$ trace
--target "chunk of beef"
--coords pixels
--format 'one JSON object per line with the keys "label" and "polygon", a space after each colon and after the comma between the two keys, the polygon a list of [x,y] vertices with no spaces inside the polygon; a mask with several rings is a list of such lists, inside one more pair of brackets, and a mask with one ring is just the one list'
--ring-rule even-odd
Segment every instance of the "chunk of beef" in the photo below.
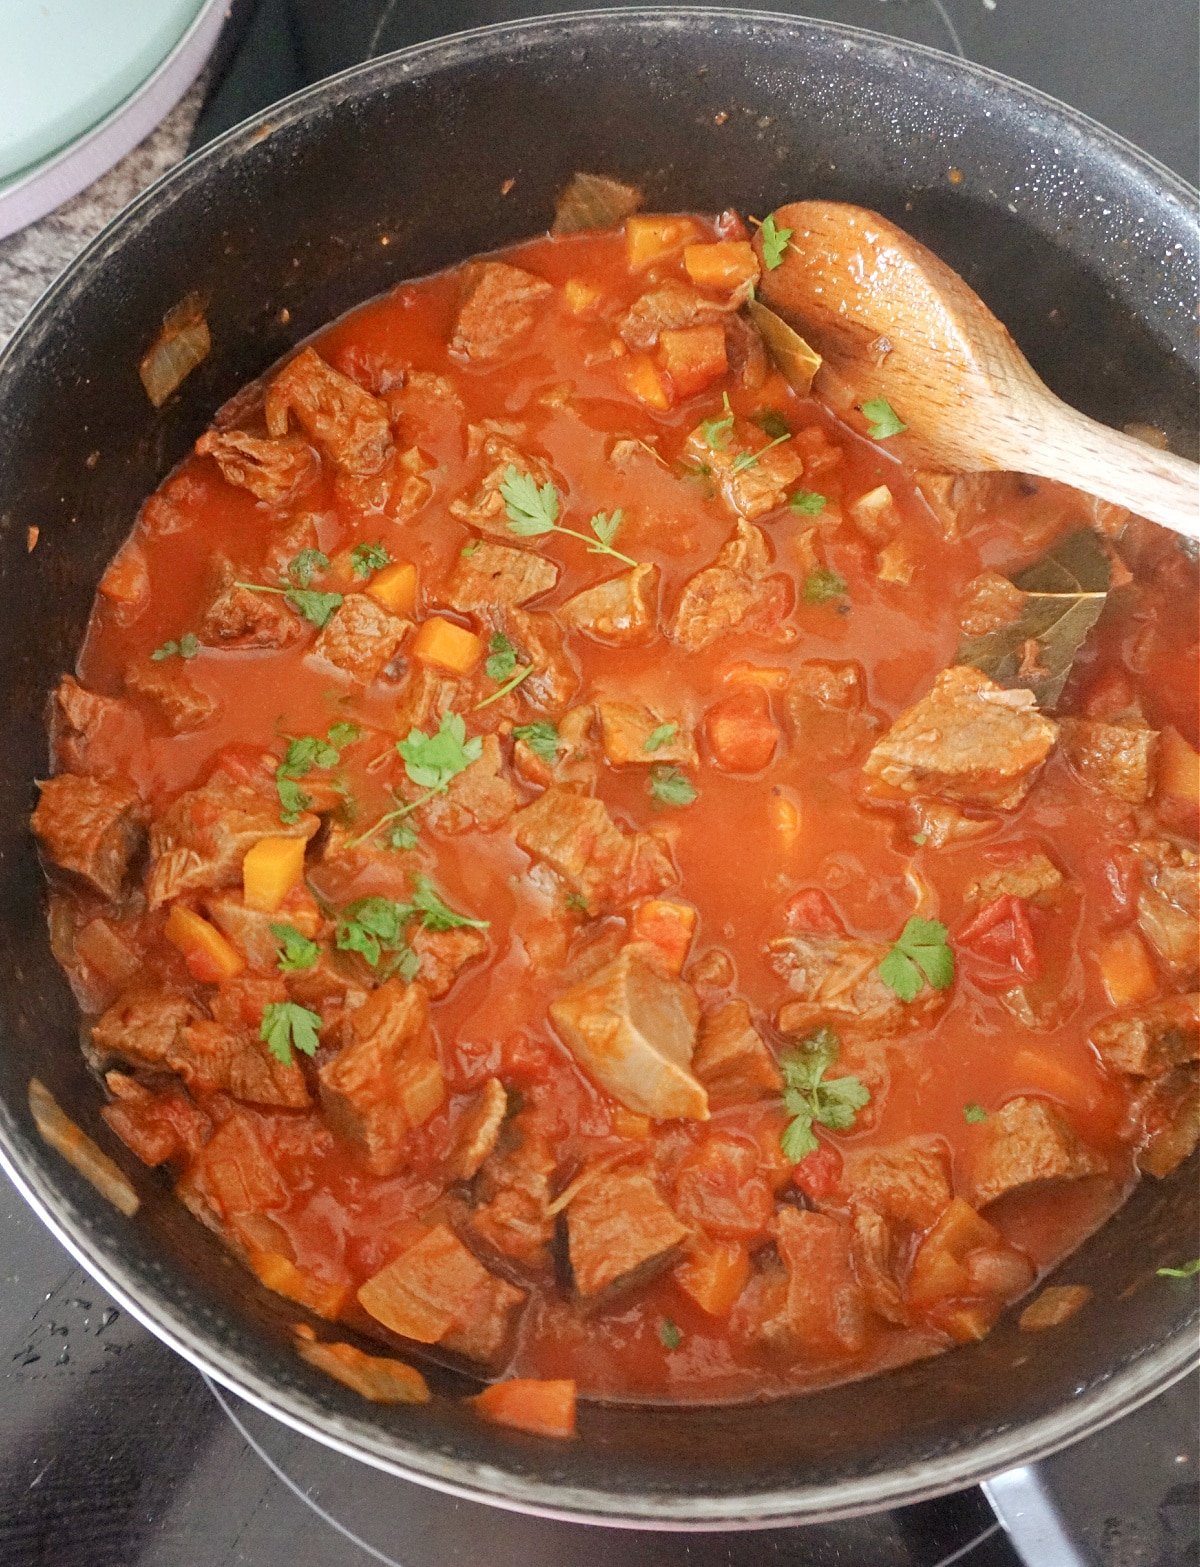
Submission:
{"label": "chunk of beef", "polygon": [[1028,792],[1057,735],[1057,725],[1040,714],[1029,691],[1003,688],[971,666],[953,666],[938,675],[932,691],[901,715],[871,751],[863,769],[867,782],[904,795],[931,795],[999,809],[1014,809]]}
{"label": "chunk of beef", "polygon": [[154,1091],[127,1074],[111,1071],[106,1074],[105,1083],[114,1099],[101,1108],[101,1115],[110,1128],[142,1162],[150,1166],[157,1166],[171,1159],[196,1156],[213,1130],[208,1116],[182,1092],[174,1089]]}
{"label": "chunk of beef", "polygon": [[518,795],[506,772],[499,740],[495,735],[484,735],[480,757],[451,781],[446,793],[435,797],[425,808],[424,821],[435,830],[450,835],[473,830],[494,831],[509,820],[519,803]]}
{"label": "chunk of beef", "polygon": [[118,1060],[136,1067],[172,1070],[185,1053],[184,1032],[188,1025],[199,1020],[200,1013],[186,997],[161,991],[148,984],[136,984],[121,995],[91,1027],[90,1057],[99,1068]]}
{"label": "chunk of beef", "polygon": [[851,1253],[852,1232],[848,1223],[831,1215],[784,1206],[779,1210],[776,1221],[777,1247],[788,1274],[786,1301],[779,1327],[782,1336],[806,1355],[820,1359],[839,1358],[862,1349],[866,1336],[866,1297],[854,1271]]}
{"label": "chunk of beef", "polygon": [[985,873],[968,887],[966,897],[968,902],[985,906],[1000,897],[1010,895],[1039,906],[1048,906],[1054,903],[1063,884],[1063,874],[1042,851],[1034,851],[1008,861]]}
{"label": "chunk of beef", "polygon": [[451,1145],[444,1164],[445,1175],[451,1180],[466,1181],[475,1176],[494,1148],[507,1112],[507,1094],[499,1078],[490,1078],[472,1096],[454,1124]]}
{"label": "chunk of beef", "polygon": [[513,539],[501,486],[510,467],[529,475],[539,487],[551,480],[551,473],[546,463],[539,458],[526,456],[501,435],[493,434],[486,435],[482,447],[485,469],[480,485],[472,497],[453,499],[448,507],[451,515],[484,533],[509,541]]}
{"label": "chunk of beef", "polygon": [[708,1115],[707,1093],[690,1068],[696,1041],[698,1006],[692,988],[652,967],[631,947],[626,947],[609,963],[550,1003],[551,1020],[583,1070],[629,1110],[658,1119],[684,1117],[705,1120]]}
{"label": "chunk of beef", "polygon": [[689,766],[698,764],[698,755],[690,727],[682,721],[666,719],[645,706],[616,701],[601,700],[595,704],[601,726],[603,748],[608,761],[615,766],[673,763]]}
{"label": "chunk of beef", "polygon": [[1046,1182],[1073,1179],[1105,1172],[1105,1162],[1083,1144],[1060,1110],[1045,1100],[1024,1096],[1010,1100],[986,1122],[986,1139],[973,1167],[972,1204],[979,1209],[1009,1193]]}
{"label": "chunk of beef", "polygon": [[361,518],[382,518],[395,523],[405,523],[431,499],[434,487],[426,472],[436,466],[416,445],[402,450],[393,448],[378,471],[368,474],[358,474],[341,471],[335,476],[334,489],[335,497],[343,507]]}
{"label": "chunk of beef", "polygon": [[752,1137],[717,1127],[707,1131],[677,1166],[674,1187],[674,1210],[681,1221],[719,1239],[750,1241],[765,1237],[774,1212],[774,1196],[763,1161],[762,1150]]}
{"label": "chunk of beef", "polygon": [[323,627],[312,650],[314,656],[324,659],[356,681],[367,684],[377,679],[396,654],[411,623],[392,614],[367,593],[352,593],[345,596],[343,602]]}
{"label": "chunk of beef", "polygon": [[712,564],[693,576],[685,585],[668,630],[673,639],[689,651],[697,651],[733,629],[753,629],[779,619],[786,610],[786,601],[778,581],[767,576],[771,564],[769,547],[763,532],[740,519],[734,535],[723,545]]}
{"label": "chunk of beef", "polygon": [[924,989],[916,1002],[906,1005],[878,975],[878,968],[889,949],[887,945],[838,934],[821,932],[801,932],[771,940],[767,946],[767,960],[800,999],[783,1004],[778,1015],[778,1027],[787,1034],[802,1034],[830,1021],[867,1027],[880,1034],[896,1033],[913,1021],[923,1019],[946,999],[943,992]]}
{"label": "chunk of beef", "polygon": [[675,279],[667,278],[640,296],[618,322],[618,332],[627,345],[635,350],[646,351],[654,347],[663,331],[675,331],[719,320],[736,307],[731,300],[720,301],[708,298],[697,290]]}
{"label": "chunk of beef", "polygon": [[1137,841],[1132,847],[1139,860],[1142,884],[1137,897],[1137,920],[1140,928],[1162,961],[1175,976],[1187,978],[1195,974],[1200,957],[1200,856],[1187,844],[1167,839]]}
{"label": "chunk of beef", "polygon": [[278,649],[291,645],[303,634],[304,622],[277,593],[260,592],[238,585],[234,569],[228,561],[218,562],[218,591],[202,617],[199,628],[199,640],[212,647]]}
{"label": "chunk of beef", "polygon": [[430,931],[420,925],[413,933],[410,944],[419,964],[415,977],[427,991],[431,999],[438,1000],[448,994],[463,969],[487,953],[488,941],[484,932],[466,926],[444,931]]}
{"label": "chunk of beef", "polygon": [[659,840],[647,833],[628,834],[614,823],[602,801],[555,786],[513,817],[514,836],[520,848],[548,865],[586,901],[591,912],[620,907],[661,890],[678,879],[669,856]]}
{"label": "chunk of beef", "polygon": [[752,1022],[749,1005],[743,1000],[734,999],[701,1018],[692,1069],[707,1092],[710,1109],[717,1110],[733,1104],[747,1103],[782,1092],[782,1078],[773,1056]]}
{"label": "chunk of beef", "polygon": [[480,1169],[477,1187],[480,1200],[470,1219],[471,1230],[496,1252],[526,1266],[536,1265],[545,1260],[556,1222],[550,1210],[550,1184],[557,1162],[547,1140],[538,1135],[522,1130],[515,1145],[492,1154]]}
{"label": "chunk of beef", "polygon": [[289,915],[279,911],[270,913],[246,906],[240,890],[231,890],[209,895],[205,900],[205,907],[209,917],[245,957],[250,968],[259,973],[276,974],[280,943],[272,932],[272,925],[294,923]]}
{"label": "chunk of beef", "polygon": [[414,727],[426,733],[436,732],[445,713],[455,708],[462,683],[455,677],[430,665],[416,664],[410,670],[401,688],[395,712],[395,732],[403,737]]}
{"label": "chunk of beef", "polygon": [[1019,618],[1026,604],[1027,595],[1008,578],[995,571],[986,570],[969,583],[960,606],[960,623],[963,635],[970,638],[984,636],[1007,627]]}
{"label": "chunk of beef", "polygon": [[224,1225],[231,1225],[236,1235],[238,1220],[251,1215],[262,1215],[285,1206],[290,1193],[267,1144],[261,1119],[253,1111],[235,1110],[216,1130],[195,1158],[177,1188],[181,1198],[193,1213],[206,1223],[224,1232]]}
{"label": "chunk of beef", "polygon": [[1145,1084],[1130,1104],[1127,1129],[1138,1143],[1137,1162],[1140,1171],[1161,1179],[1170,1174],[1191,1155],[1200,1140],[1200,1076],[1193,1066],[1184,1066]]}
{"label": "chunk of beef", "polygon": [[309,437],[340,468],[353,475],[370,475],[380,470],[392,447],[391,429],[385,405],[348,377],[331,367],[311,347],[302,349],[275,378],[267,390],[264,412],[269,433],[277,439],[287,435],[290,414],[294,416]]}
{"label": "chunk of beef", "polygon": [[373,991],[366,1002],[348,1015],[346,1044],[319,1072],[321,1098],[329,1123],[337,1135],[362,1151],[373,1175],[392,1175],[402,1166],[408,1133],[436,1111],[445,1098],[444,1082],[429,1026],[427,994],[420,985],[405,985],[394,978]]}
{"label": "chunk of beef", "polygon": [[1200,994],[1174,996],[1109,1016],[1094,1026],[1090,1039],[1107,1068],[1138,1078],[1159,1078],[1171,1070],[1200,1058]]}
{"label": "chunk of beef", "polygon": [[659,571],[657,566],[643,563],[626,572],[578,592],[561,605],[557,613],[561,621],[602,643],[618,646],[637,644],[645,640],[656,630]]}
{"label": "chunk of beef", "polygon": [[911,802],[907,813],[909,825],[913,831],[924,835],[930,848],[939,848],[951,843],[966,841],[985,835],[997,825],[994,816],[972,817],[956,806],[938,800],[918,798]]}
{"label": "chunk of beef", "polygon": [[600,1171],[582,1184],[567,1209],[568,1251],[577,1292],[585,1299],[610,1298],[645,1281],[675,1261],[689,1233],[660,1194],[651,1176],[641,1166],[626,1166]]}
{"label": "chunk of beef", "polygon": [[470,553],[458,557],[441,592],[441,602],[463,613],[478,613],[495,606],[518,606],[553,589],[558,580],[559,568],[554,562],[538,555],[531,550],[515,548],[480,538],[468,546]]}
{"label": "chunk of beef", "polygon": [[516,738],[513,751],[513,762],[518,773],[527,781],[544,787],[553,783],[587,792],[593,787],[597,776],[599,763],[591,733],[594,713],[591,703],[569,709],[557,723],[557,745],[553,758],[544,755],[524,738]]}
{"label": "chunk of beef", "polygon": [[503,356],[534,325],[540,306],[553,290],[547,281],[527,271],[502,262],[484,261],[469,264],[464,270],[461,302],[450,341],[450,352],[470,363],[493,361]]}
{"label": "chunk of beef", "polygon": [[[784,506],[790,490],[803,475],[805,462],[790,442],[777,446],[710,452],[708,462],[715,483],[729,511],[752,522]],[[755,462],[739,464],[739,457],[754,456]]]}
{"label": "chunk of beef", "polygon": [[152,703],[164,717],[171,732],[177,734],[197,730],[217,712],[217,702],[196,686],[178,662],[151,662],[137,659],[127,667],[124,678],[126,689]]}
{"label": "chunk of beef", "polygon": [[794,670],[785,691],[785,704],[796,741],[807,753],[834,760],[843,760],[871,739],[878,726],[877,716],[866,709],[866,679],[861,667],[856,661],[806,660]]}
{"label": "chunk of beef", "polygon": [[232,485],[245,489],[269,506],[281,506],[294,498],[319,472],[318,458],[306,441],[296,436],[284,436],[278,439],[264,439],[239,430],[209,430],[196,442],[195,451],[202,456],[211,456],[217,463],[225,480]]}
{"label": "chunk of beef", "polygon": [[128,743],[122,750],[131,749],[141,738],[141,719],[128,702],[89,691],[70,674],[63,676],[54,694],[50,722],[55,751],[65,771],[112,777],[120,768],[112,761],[117,742],[126,739]]}
{"label": "chunk of beef", "polygon": [[909,1320],[897,1275],[897,1249],[891,1227],[881,1215],[865,1205],[859,1205],[854,1208],[851,1218],[851,1251],[855,1272],[872,1310],[883,1319],[902,1326]]}
{"label": "chunk of beef", "polygon": [[862,1204],[887,1218],[919,1231],[930,1228],[953,1198],[953,1190],[950,1179],[948,1150],[940,1138],[914,1137],[890,1146],[850,1152],[845,1156],[842,1185],[854,1205]]}
{"label": "chunk of beef", "polygon": [[362,1308],[391,1331],[421,1343],[435,1343],[486,1363],[496,1359],[510,1335],[516,1313],[525,1300],[525,1293],[489,1272],[444,1224],[434,1226],[364,1284],[357,1292]]}
{"label": "chunk of beef", "polygon": [[1060,735],[1063,749],[1073,769],[1083,781],[1130,804],[1142,804],[1150,797],[1153,784],[1153,763],[1158,741],[1158,733],[1143,724],[1109,723],[1090,718],[1065,718],[1060,721]]}
{"label": "chunk of beef", "polygon": [[244,855],[259,839],[270,836],[310,839],[320,827],[319,818],[303,811],[292,824],[280,821],[278,803],[249,784],[237,783],[218,773],[206,785],[183,794],[151,825],[147,901],[152,909],[188,890],[213,890],[234,885],[240,880]]}
{"label": "chunk of beef", "polygon": [[59,868],[73,874],[105,898],[113,901],[120,896],[132,857],[141,841],[145,812],[136,789],[126,783],[65,773],[40,783],[40,798],[30,823],[46,857]]}
{"label": "chunk of beef", "polygon": [[[307,1108],[311,1102],[303,1071],[295,1060],[284,1063],[274,1057],[257,1036],[257,1026],[233,1028],[215,1020],[200,1019],[185,1026],[175,1057],[168,1063],[194,1094],[208,1094],[222,1092],[247,1103],[292,1110]],[[286,994],[280,984],[277,998],[282,1000]]]}
{"label": "chunk of beef", "polygon": [[509,639],[517,649],[521,663],[533,664],[533,673],[518,687],[521,699],[540,712],[559,713],[571,703],[579,688],[580,680],[576,666],[567,648],[564,633],[556,616],[500,606],[487,617],[490,624]]}

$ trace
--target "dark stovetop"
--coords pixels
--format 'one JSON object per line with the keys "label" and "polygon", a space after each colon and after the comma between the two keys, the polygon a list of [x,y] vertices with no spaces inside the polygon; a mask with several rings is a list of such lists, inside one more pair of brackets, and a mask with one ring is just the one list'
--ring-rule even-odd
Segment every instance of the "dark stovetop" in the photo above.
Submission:
{"label": "dark stovetop", "polygon": [[[371,1560],[411,1567],[589,1567],[600,1552],[629,1567],[1020,1567],[1200,1567],[1197,1405],[1195,1385],[1187,1382],[1107,1431],[1030,1470],[995,1481],[991,1494],[1005,1527],[981,1490],[840,1525],[744,1534],[618,1534],[501,1513],[400,1482],[320,1447],[216,1389],[119,1310],[46,1233],[0,1174],[0,1474],[0,1567],[361,1567]],[[1197,173],[1195,0],[1155,0],[1151,9],[1121,0],[817,0],[792,5],[776,1],[775,10],[832,18],[961,53],[1052,92],[1126,135],[1192,181]],[[234,0],[215,85],[197,128],[197,144],[286,93],[356,61],[437,34],[519,16],[585,8],[578,0]]]}

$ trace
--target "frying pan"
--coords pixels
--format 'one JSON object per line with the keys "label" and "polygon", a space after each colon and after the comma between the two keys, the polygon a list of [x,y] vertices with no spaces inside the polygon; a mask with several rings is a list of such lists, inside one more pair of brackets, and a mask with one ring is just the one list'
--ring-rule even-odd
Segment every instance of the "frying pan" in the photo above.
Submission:
{"label": "frying pan", "polygon": [[[1048,98],[987,71],[859,31],[765,14],[694,8],[586,12],[497,27],[422,45],[343,73],[274,107],[187,161],[132,204],[50,290],[0,359],[0,691],[7,714],[0,795],[0,1152],[13,1180],[75,1257],[158,1336],[244,1398],[320,1441],[411,1479],[504,1506],[591,1521],[696,1528],[828,1519],[934,1496],[1043,1455],[1133,1408],[1181,1376],[1196,1359],[1196,1288],[1155,1277],[1155,1267],[1193,1251],[1197,1222],[1196,1161],[1164,1182],[1144,1181],[1126,1206],[1057,1271],[1095,1290],[1090,1306],[1049,1335],[1020,1335],[1010,1313],[986,1341],[872,1380],[767,1405],[712,1408],[585,1407],[577,1441],[555,1444],[486,1426],[449,1396],[425,1407],[375,1408],[299,1362],[289,1340],[298,1309],[260,1288],[102,1126],[98,1090],[79,1057],[77,1009],[48,948],[41,876],[27,828],[35,777],[46,773],[45,696],[76,655],[98,578],[146,496],[181,457],[223,400],[334,315],[399,281],[546,228],[556,194],[577,168],[610,173],[643,185],[649,208],[765,211],[784,199],[816,194],[863,203],[901,222],[967,276],[1057,392],[1095,417],[1156,423],[1187,453],[1196,394],[1197,247],[1192,192],[1117,138]],[[31,1073],[118,1159],[143,1198],[129,1222],[38,1140],[25,1106]],[[147,403],[135,368],[167,310],[192,290],[205,297],[215,351],[159,413]],[[466,1377],[432,1368],[435,1392],[468,1392]]]}

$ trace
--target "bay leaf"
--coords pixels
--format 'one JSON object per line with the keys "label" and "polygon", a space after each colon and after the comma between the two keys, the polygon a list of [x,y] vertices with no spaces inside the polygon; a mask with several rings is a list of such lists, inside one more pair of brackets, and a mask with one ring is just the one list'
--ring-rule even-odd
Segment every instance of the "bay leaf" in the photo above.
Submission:
{"label": "bay leaf", "polygon": [[796,392],[803,396],[809,395],[814,377],[822,362],[822,358],[785,320],[755,298],[748,301],[750,317],[761,336],[775,365]]}
{"label": "bay leaf", "polygon": [[640,189],[607,176],[578,172],[572,178],[558,199],[551,231],[554,235],[566,235],[588,230],[611,228],[621,223],[641,206],[643,198]]}
{"label": "bay leaf", "polygon": [[1060,698],[1075,659],[1105,607],[1111,579],[1111,565],[1094,532],[1086,527],[1059,540],[1042,558],[1010,579],[1024,596],[1013,621],[981,635],[962,640],[956,661],[978,668],[1002,686],[1028,688],[1044,711],[1052,711]]}

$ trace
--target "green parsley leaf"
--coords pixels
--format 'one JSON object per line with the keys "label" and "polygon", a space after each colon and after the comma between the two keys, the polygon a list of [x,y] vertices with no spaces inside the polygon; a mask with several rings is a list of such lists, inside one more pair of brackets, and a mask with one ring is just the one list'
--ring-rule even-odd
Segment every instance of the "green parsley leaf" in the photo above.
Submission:
{"label": "green parsley leaf", "polygon": [[918,847],[924,846],[928,840],[928,834],[922,832],[918,832],[911,835],[911,842]]}
{"label": "green parsley leaf", "polygon": [[374,572],[382,569],[392,563],[392,556],[381,542],[374,543],[360,543],[351,550],[352,571],[356,579],[364,580]]}
{"label": "green parsley leaf", "polygon": [[728,393],[722,393],[723,415],[702,421],[699,427],[702,440],[711,450],[723,450],[727,447],[734,425],[735,417],[730,404]]}
{"label": "green parsley leaf", "polygon": [[649,782],[649,792],[656,801],[666,806],[688,806],[697,799],[697,791],[691,782],[678,768],[658,764],[651,771]]}
{"label": "green parsley leaf", "polygon": [[782,264],[784,253],[792,236],[793,229],[777,227],[773,216],[768,214],[760,226],[763,260],[767,270],[774,270]]}
{"label": "green parsley leaf", "polygon": [[465,719],[457,713],[446,712],[435,735],[428,735],[414,727],[406,739],[396,743],[396,749],[404,761],[408,778],[420,788],[444,791],[455,777],[481,756],[482,740],[478,737],[466,738]]}
{"label": "green parsley leaf", "polygon": [[408,820],[398,820],[393,825],[388,837],[389,847],[397,851],[409,851],[416,847],[418,836],[416,828]]}
{"label": "green parsley leaf", "polygon": [[782,435],[771,440],[763,447],[755,451],[745,451],[738,454],[734,458],[731,471],[736,474],[743,472],[757,465],[764,455],[783,441],[790,439],[790,430]]}
{"label": "green parsley leaf", "polygon": [[526,725],[515,726],[513,730],[514,738],[521,741],[538,757],[546,763],[553,765],[557,758],[559,743],[559,735],[556,725],[549,721],[537,721]]}
{"label": "green parsley leaf", "polygon": [[346,906],[337,917],[334,942],[339,950],[355,952],[361,955],[370,966],[377,967],[384,952],[393,952],[405,946],[404,929],[413,912],[412,907],[381,896],[361,898]]}
{"label": "green parsley leaf", "polygon": [[505,503],[509,530],[521,537],[542,535],[555,529],[559,512],[559,496],[556,488],[549,480],[539,488],[531,474],[521,472],[511,463],[507,468],[499,490]]}
{"label": "green parsley leaf", "polygon": [[901,433],[907,429],[907,425],[902,421],[886,399],[877,398],[860,404],[861,411],[868,420],[868,434],[872,440],[883,440]]}
{"label": "green parsley leaf", "polygon": [[788,504],[789,508],[800,515],[811,516],[821,515],[827,504],[827,497],[818,492],[800,490],[795,492],[789,497]]}
{"label": "green parsley leaf", "polygon": [[591,517],[589,525],[600,544],[607,550],[623,520],[623,510],[618,508],[610,514],[598,512]]}
{"label": "green parsley leaf", "polygon": [[151,661],[159,662],[179,655],[179,642],[172,640],[164,643],[150,654]]}
{"label": "green parsley leaf", "polygon": [[286,825],[294,825],[302,813],[306,811],[313,802],[311,796],[301,789],[300,785],[277,770],[276,777],[276,786],[280,804],[280,820]]}
{"label": "green parsley leaf", "polygon": [[1186,1279],[1200,1274],[1200,1257],[1186,1261],[1177,1267],[1161,1267],[1156,1270],[1157,1276],[1164,1277]]}
{"label": "green parsley leaf", "polygon": [[177,640],[168,641],[152,652],[150,656],[151,661],[159,662],[177,656],[185,660],[191,659],[199,653],[201,645],[197,636],[189,631]]}
{"label": "green parsley leaf", "polygon": [[934,989],[946,989],[953,983],[955,970],[954,955],[947,942],[948,930],[942,923],[913,916],[907,922],[900,936],[878,967],[879,976],[903,1002],[910,1003],[916,998],[926,980]]}
{"label": "green parsley leaf", "polygon": [[565,893],[564,901],[565,907],[572,912],[578,912],[586,914],[591,910],[587,898],[575,890],[570,890]]}
{"label": "green parsley leaf", "polygon": [[482,541],[478,539],[473,539],[464,545],[459,554],[464,558],[469,558],[475,554],[479,549]]}
{"label": "green parsley leaf", "polygon": [[314,768],[325,771],[337,766],[340,760],[340,748],[358,738],[361,732],[357,725],[342,720],[330,726],[327,737],[311,735],[296,737],[289,741],[283,760],[276,769],[276,785],[281,807],[281,820],[288,825],[294,824],[300,814],[312,805],[312,798],[294,781],[303,777]]}
{"label": "green parsley leaf", "polygon": [[446,904],[429,878],[422,875],[415,879],[411,908],[419,917],[425,929],[433,932],[465,927],[477,929],[489,928],[490,921],[477,919],[457,913]]}
{"label": "green parsley leaf", "polygon": [[361,735],[361,729],[357,724],[346,720],[340,720],[331,725],[327,733],[328,743],[339,750],[359,739]]}
{"label": "green parsley leaf", "polygon": [[643,749],[648,752],[653,752],[670,743],[676,736],[678,729],[678,724],[674,722],[659,724],[647,737],[643,743]]}
{"label": "green parsley leaf", "polygon": [[860,1080],[851,1076],[827,1080],[825,1073],[836,1059],[840,1049],[839,1037],[827,1027],[816,1031],[779,1059],[785,1085],[784,1108],[791,1119],[780,1138],[781,1147],[790,1162],[797,1163],[820,1146],[812,1127],[817,1123],[831,1130],[844,1131],[853,1128],[858,1113],[870,1101],[870,1092]]}
{"label": "green parsley leaf", "polygon": [[757,411],[751,415],[751,421],[773,439],[782,439],[790,436],[793,432],[788,422],[781,413],[774,409],[766,408]]}
{"label": "green parsley leaf", "polygon": [[415,979],[420,967],[420,957],[408,944],[403,944],[392,952],[379,967],[380,978],[386,979],[395,976],[408,983]]}
{"label": "green parsley leaf", "polygon": [[847,592],[847,584],[844,578],[837,572],[827,568],[818,568],[808,574],[804,582],[803,596],[806,603],[821,604],[845,596]]}
{"label": "green parsley leaf", "polygon": [[987,1120],[988,1116],[986,1111],[980,1104],[972,1102],[963,1106],[963,1114],[965,1121],[969,1124],[979,1124]]}
{"label": "green parsley leaf", "polygon": [[659,1337],[664,1347],[669,1351],[676,1351],[680,1346],[683,1339],[683,1332],[674,1321],[668,1318],[662,1318],[659,1325]]}
{"label": "green parsley leaf", "polygon": [[488,677],[497,682],[505,680],[515,670],[517,663],[517,649],[503,633],[497,632],[492,635],[489,644],[489,655],[485,666]]}
{"label": "green parsley leaf", "polygon": [[301,551],[288,562],[287,575],[296,586],[302,589],[307,589],[316,575],[329,569],[330,561],[327,555],[319,549],[308,548]]}
{"label": "green parsley leaf", "polygon": [[310,589],[295,588],[287,591],[285,595],[286,600],[306,619],[316,627],[323,628],[335,612],[343,604],[343,594],[335,592],[322,592]]}
{"label": "green parsley leaf", "polygon": [[288,973],[309,969],[317,962],[321,950],[319,944],[311,940],[290,924],[271,924],[271,933],[279,944],[278,966],[281,972]]}
{"label": "green parsley leaf", "polygon": [[259,1036],[275,1059],[284,1065],[291,1064],[293,1047],[306,1055],[314,1056],[319,1046],[318,1031],[322,1022],[320,1015],[292,1001],[268,1003],[263,1010]]}

